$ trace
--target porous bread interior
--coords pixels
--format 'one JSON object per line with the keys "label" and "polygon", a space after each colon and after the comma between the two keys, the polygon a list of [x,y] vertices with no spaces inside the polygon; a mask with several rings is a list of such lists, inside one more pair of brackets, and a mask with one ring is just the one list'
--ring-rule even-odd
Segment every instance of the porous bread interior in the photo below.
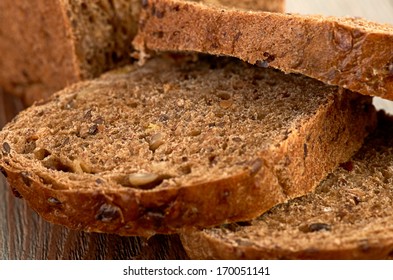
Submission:
{"label": "porous bread interior", "polygon": [[[81,78],[86,79],[96,77],[105,71],[121,64],[130,63],[130,56],[132,49],[130,42],[136,33],[137,29],[137,19],[139,14],[140,4],[140,0],[131,0],[127,1],[121,0],[110,0],[88,1],[82,0],[72,1],[69,0],[65,1],[59,1],[68,30],[68,35],[72,39],[74,55],[80,68],[81,74]],[[72,60],[72,57],[67,58]]]}
{"label": "porous bread interior", "polygon": [[[381,112],[379,127],[353,159],[342,165],[316,188],[315,192],[277,206],[256,219],[245,223],[225,225],[221,227],[205,231],[197,236],[202,239],[210,239],[211,244],[218,248],[227,248],[227,250],[217,250],[214,252],[225,252],[221,256],[207,255],[203,257],[216,258],[319,258],[391,258],[393,254],[393,244],[392,240],[393,228],[392,222],[393,218],[393,149],[392,124],[393,118],[384,116]],[[187,245],[194,240],[189,239]]]}
{"label": "porous bread interior", "polygon": [[138,70],[133,66],[107,74],[100,80],[80,84],[55,95],[49,103],[35,106],[20,114],[14,122],[10,123],[2,134],[11,146],[23,159],[26,165],[40,174],[52,168],[61,172],[54,173],[57,179],[52,188],[84,188],[88,186],[71,183],[76,180],[96,180],[97,176],[112,182],[111,187],[122,187],[127,184],[127,175],[135,173],[149,173],[158,174],[164,180],[155,187],[166,187],[224,178],[247,169],[261,151],[272,149],[300,126],[303,120],[315,114],[319,107],[333,97],[336,89],[302,76],[284,75],[274,70],[257,68],[237,61],[216,60],[216,64],[211,62],[183,63],[181,67],[176,68],[163,59],[154,59]]}

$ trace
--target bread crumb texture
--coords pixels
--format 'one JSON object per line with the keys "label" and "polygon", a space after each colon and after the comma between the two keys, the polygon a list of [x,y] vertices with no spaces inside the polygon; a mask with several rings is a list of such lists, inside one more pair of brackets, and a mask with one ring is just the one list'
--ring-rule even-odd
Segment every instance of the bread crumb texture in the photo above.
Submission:
{"label": "bread crumb texture", "polygon": [[278,203],[311,191],[322,178],[341,162],[346,161],[361,145],[365,136],[374,127],[375,115],[370,98],[349,92],[342,93],[338,89],[307,78],[248,65],[236,60],[201,57],[197,63],[192,56],[170,55],[149,60],[143,68],[133,65],[113,71],[96,80],[79,83],[55,94],[50,100],[36,104],[20,114],[0,132],[0,163],[8,177],[9,182],[34,209],[50,221],[82,230],[112,232],[125,235],[150,235],[158,232],[162,233],[177,232],[180,228],[212,226],[227,222],[254,218]]}

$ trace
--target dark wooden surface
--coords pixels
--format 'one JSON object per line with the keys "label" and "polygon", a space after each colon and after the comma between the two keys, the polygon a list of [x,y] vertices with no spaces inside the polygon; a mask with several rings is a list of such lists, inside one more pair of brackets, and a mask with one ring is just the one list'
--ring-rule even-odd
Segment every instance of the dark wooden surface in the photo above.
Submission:
{"label": "dark wooden surface", "polygon": [[[122,237],[113,235],[72,231],[62,226],[49,224],[28,207],[23,199],[16,198],[12,193],[3,175],[0,175],[0,259],[73,259],[157,259],[186,259],[186,255],[177,236],[154,236],[148,240],[136,237]],[[0,91],[0,128],[24,107],[19,100]]]}
{"label": "dark wooden surface", "polygon": [[[156,236],[147,240],[135,237],[123,237],[112,235],[79,232],[71,231],[61,226],[52,225],[46,222],[27,206],[23,200],[14,197],[2,175],[0,173],[0,259],[182,259],[187,258],[177,236]],[[372,20],[387,23],[393,23],[393,0],[287,0],[287,11],[303,13],[314,13],[330,15],[345,15],[362,16]],[[24,107],[18,100],[4,94],[0,90],[0,128]],[[377,104],[393,112],[392,103],[378,100]]]}

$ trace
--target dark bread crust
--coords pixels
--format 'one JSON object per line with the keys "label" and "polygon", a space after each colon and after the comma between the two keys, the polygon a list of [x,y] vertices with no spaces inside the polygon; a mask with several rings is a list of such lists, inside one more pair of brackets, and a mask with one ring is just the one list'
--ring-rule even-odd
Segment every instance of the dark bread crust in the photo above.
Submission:
{"label": "dark bread crust", "polygon": [[226,225],[219,228],[185,233],[182,237],[182,242],[189,256],[196,259],[393,259],[393,227],[392,202],[393,190],[392,186],[393,130],[393,118],[380,111],[378,128],[368,139],[359,152],[348,162],[342,165],[315,189],[314,193],[275,207],[257,219],[242,225]]}
{"label": "dark bread crust", "polygon": [[[226,59],[191,62],[181,58],[155,58],[140,68],[134,66],[108,74],[99,79],[77,84],[53,96],[48,103],[37,104],[23,112],[0,133],[0,161],[9,182],[31,206],[48,221],[81,230],[147,236],[157,233],[173,233],[186,228],[202,228],[229,222],[255,218],[275,205],[311,191],[339,163],[347,160],[361,146],[363,139],[375,125],[375,114],[370,98],[338,89],[301,76],[285,75],[270,69],[262,69]],[[173,115],[164,119],[163,134],[172,134],[153,154],[144,143],[148,137],[146,130],[159,126],[154,124],[163,112]],[[126,179],[139,170],[150,173],[162,173],[164,180],[147,189],[130,186]],[[200,131],[189,137],[184,134],[177,135],[177,131],[200,125],[199,121],[203,122]],[[153,169],[155,165],[160,166],[169,148],[174,149],[164,169]],[[142,144],[139,154],[117,152]],[[185,155],[190,158],[191,168],[185,172],[181,158]],[[217,143],[215,156],[205,155],[216,140],[221,139]],[[224,136],[238,139],[224,147]],[[182,119],[188,110],[194,115],[192,120]],[[197,145],[197,152],[193,151],[194,141],[205,141]],[[259,110],[260,116],[254,117],[253,110]],[[227,123],[221,122],[227,118],[234,119]],[[251,119],[245,118],[249,111]],[[97,164],[93,163],[98,153]],[[87,133],[83,130],[87,122]],[[240,140],[242,132],[246,138]],[[181,99],[184,104],[176,105]],[[244,155],[238,154],[243,149]]]}
{"label": "dark bread crust", "polygon": [[141,13],[139,30],[133,44],[141,53],[141,59],[150,52],[161,51],[192,51],[237,57],[247,62],[265,67],[270,66],[286,72],[299,73],[312,77],[328,84],[335,85],[360,93],[393,100],[393,29],[391,25],[378,24],[357,18],[343,18],[260,12],[250,12],[211,7],[199,3],[171,0],[149,0]]}

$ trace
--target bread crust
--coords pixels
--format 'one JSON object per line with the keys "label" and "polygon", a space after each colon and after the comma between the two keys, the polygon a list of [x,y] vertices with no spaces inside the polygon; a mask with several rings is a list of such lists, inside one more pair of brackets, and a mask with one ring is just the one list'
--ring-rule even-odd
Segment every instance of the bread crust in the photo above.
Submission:
{"label": "bread crust", "polygon": [[[20,193],[30,206],[48,221],[81,230],[131,235],[149,236],[156,233],[174,233],[185,228],[202,228],[229,222],[254,218],[277,204],[312,191],[318,182],[339,163],[346,160],[361,146],[363,139],[375,125],[375,114],[370,98],[349,92],[342,94],[340,90],[303,77],[287,76],[269,69],[261,69],[232,60],[226,65],[221,58],[211,70],[214,60],[193,62],[176,58],[154,58],[141,68],[134,66],[105,75],[101,78],[70,87],[52,97],[50,101],[30,107],[4,128],[0,135],[1,155],[0,162],[12,187]],[[151,123],[162,114],[147,116],[158,108],[174,113],[170,120],[175,126],[160,133],[173,135],[168,141],[172,146],[164,146],[153,154],[150,146],[140,146],[139,154],[128,159],[127,153],[116,152],[133,146],[144,145],[132,131],[143,129],[140,135],[148,139],[146,130],[159,126]],[[233,156],[245,147],[233,142],[236,148],[231,152],[231,146],[223,147],[219,139],[217,149],[222,149],[214,157],[202,151],[211,151],[210,145],[235,125],[240,125],[233,133],[253,124],[257,125],[247,137],[254,140],[246,142],[255,153]],[[162,173],[163,181],[148,189],[133,187],[123,180],[139,170]],[[176,136],[178,128],[188,123],[183,121],[180,106],[189,106],[195,119],[207,122],[198,133],[192,132],[190,137]],[[161,165],[161,155],[152,163],[144,159],[160,152],[164,160],[168,148],[175,149],[173,159],[162,169],[152,169]],[[242,120],[245,112],[262,107],[260,119]],[[196,158],[188,171],[178,159],[184,157]],[[217,123],[212,126],[208,117],[197,117],[212,110],[218,114],[212,118]],[[240,118],[220,127],[218,122],[239,114]],[[266,95],[262,98],[253,97],[252,101],[236,101],[259,92]],[[148,102],[144,114],[133,107]],[[92,164],[95,154],[108,151],[96,160],[102,164]],[[181,99],[184,104],[176,105],[172,111],[166,108]],[[195,152],[192,145],[196,138],[206,144],[198,144]],[[117,132],[120,127],[127,128],[120,139]],[[177,146],[184,146],[186,153],[176,152]],[[254,107],[267,99],[273,103]],[[243,85],[233,83],[241,77]],[[98,110],[105,110],[97,116],[92,113]],[[225,97],[219,90],[225,85]],[[180,170],[185,173],[167,176]],[[307,98],[315,94],[313,103]],[[216,94],[221,96],[216,106]],[[234,101],[232,110],[227,104]],[[171,95],[163,99],[163,92]],[[227,94],[234,95],[228,101]],[[205,102],[212,105],[196,105]],[[86,121],[88,129],[84,131]],[[88,148],[90,144],[97,148]]]}
{"label": "bread crust", "polygon": [[173,0],[149,0],[142,10],[138,33],[133,42],[134,47],[141,52],[141,57],[156,51],[194,51],[223,56],[232,56],[263,67],[273,67],[288,73],[301,73],[331,85],[335,85],[367,95],[377,96],[393,100],[393,29],[391,25],[378,24],[357,18],[344,18],[261,12],[251,12],[211,7],[198,3]]}
{"label": "bread crust", "polygon": [[285,0],[246,0],[239,1],[229,0],[185,0],[191,2],[197,2],[222,8],[231,9],[242,9],[246,10],[276,12],[281,12],[281,13],[285,11]]}

